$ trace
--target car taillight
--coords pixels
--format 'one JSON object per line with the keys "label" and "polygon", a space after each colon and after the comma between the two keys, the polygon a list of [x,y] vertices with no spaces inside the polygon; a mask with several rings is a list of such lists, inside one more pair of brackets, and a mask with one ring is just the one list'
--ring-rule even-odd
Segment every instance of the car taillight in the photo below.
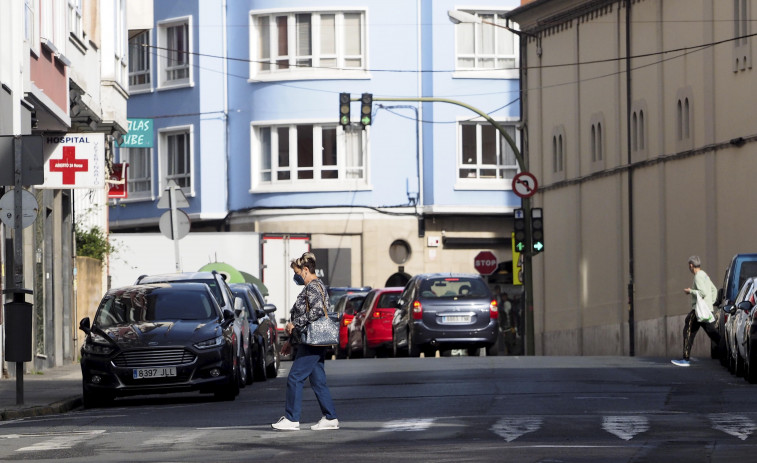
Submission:
{"label": "car taillight", "polygon": [[492,300],[490,303],[490,319],[498,319],[498,308],[496,300]]}
{"label": "car taillight", "polygon": [[413,302],[412,316],[414,320],[421,320],[423,315],[423,312],[422,305],[419,300],[418,302],[417,300]]}

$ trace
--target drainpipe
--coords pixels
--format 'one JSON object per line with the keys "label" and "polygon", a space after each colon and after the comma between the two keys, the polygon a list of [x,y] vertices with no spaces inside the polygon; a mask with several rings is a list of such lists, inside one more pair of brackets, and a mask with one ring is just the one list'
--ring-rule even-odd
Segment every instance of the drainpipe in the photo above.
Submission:
{"label": "drainpipe", "polygon": [[634,266],[634,223],[633,178],[631,129],[631,106],[632,102],[631,73],[631,0],[625,0],[626,12],[625,22],[626,32],[626,102],[627,117],[626,119],[627,139],[627,161],[629,166],[628,173],[628,207],[629,239],[629,272],[628,295],[629,313],[628,311],[629,334],[629,354],[631,357],[635,356],[635,327],[634,298],[634,279],[635,275]]}

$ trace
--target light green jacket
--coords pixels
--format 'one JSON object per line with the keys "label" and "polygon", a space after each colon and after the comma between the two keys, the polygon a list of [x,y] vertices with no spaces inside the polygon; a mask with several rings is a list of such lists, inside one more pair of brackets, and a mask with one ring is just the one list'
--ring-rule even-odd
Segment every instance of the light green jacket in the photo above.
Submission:
{"label": "light green jacket", "polygon": [[712,307],[716,301],[717,295],[717,289],[707,274],[703,270],[699,270],[695,275],[691,288],[691,301],[692,309],[694,309],[696,305],[696,294],[698,294],[708,303],[708,307]]}

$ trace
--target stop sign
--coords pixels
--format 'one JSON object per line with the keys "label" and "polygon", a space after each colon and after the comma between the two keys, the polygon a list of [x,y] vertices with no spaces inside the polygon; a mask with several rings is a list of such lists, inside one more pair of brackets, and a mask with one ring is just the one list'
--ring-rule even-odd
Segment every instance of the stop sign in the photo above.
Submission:
{"label": "stop sign", "polygon": [[474,260],[474,267],[480,274],[485,275],[489,275],[493,273],[496,269],[498,264],[496,256],[492,252],[488,251],[480,251],[476,256]]}

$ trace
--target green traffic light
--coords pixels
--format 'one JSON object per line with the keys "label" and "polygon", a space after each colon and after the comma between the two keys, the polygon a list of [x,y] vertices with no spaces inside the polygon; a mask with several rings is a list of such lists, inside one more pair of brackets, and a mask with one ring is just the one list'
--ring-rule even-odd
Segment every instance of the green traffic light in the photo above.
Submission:
{"label": "green traffic light", "polygon": [[525,247],[524,243],[520,242],[519,242],[515,244],[517,251],[522,252]]}
{"label": "green traffic light", "polygon": [[544,247],[543,243],[539,242],[535,242],[533,246],[536,251],[540,252],[542,251]]}
{"label": "green traffic light", "polygon": [[341,117],[341,122],[340,120],[341,125],[349,125],[349,117],[345,115]]}
{"label": "green traffic light", "polygon": [[370,116],[363,116],[361,120],[361,123],[364,125],[370,125],[371,121],[371,120]]}

